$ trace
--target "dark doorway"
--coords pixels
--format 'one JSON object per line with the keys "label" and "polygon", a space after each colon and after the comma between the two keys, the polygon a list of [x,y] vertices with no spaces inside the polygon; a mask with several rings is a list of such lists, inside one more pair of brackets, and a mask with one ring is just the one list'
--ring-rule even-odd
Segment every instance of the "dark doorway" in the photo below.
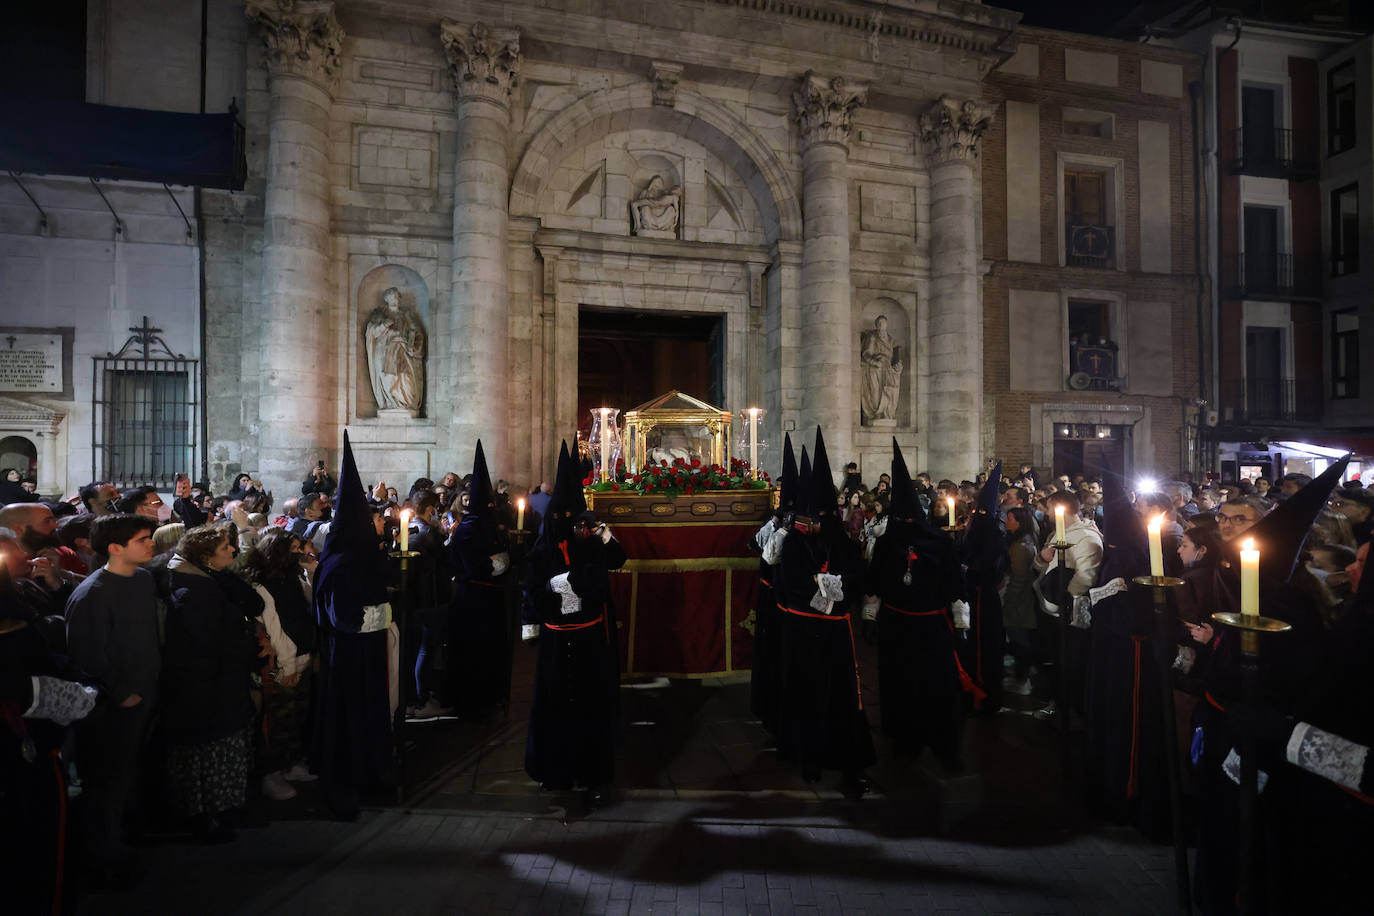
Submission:
{"label": "dark doorway", "polygon": [[1281,419],[1286,413],[1287,403],[1286,390],[1287,386],[1283,378],[1282,365],[1283,342],[1281,329],[1274,327],[1252,327],[1246,327],[1245,337],[1246,347],[1246,405],[1248,417],[1259,419]]}
{"label": "dark doorway", "polygon": [[1110,468],[1116,474],[1129,472],[1126,462],[1126,438],[1130,428],[1122,425],[1081,424],[1056,424],[1055,432],[1053,470],[1056,475],[1083,475],[1086,479],[1099,478]]}
{"label": "dark doorway", "polygon": [[607,311],[584,308],[579,312],[578,373],[578,428],[590,426],[590,410],[602,406],[619,407],[622,413],[673,389],[724,407],[724,321],[722,316],[685,316],[661,312]]}
{"label": "dark doorway", "polygon": [[1273,162],[1276,154],[1277,102],[1277,92],[1271,88],[1252,86],[1242,86],[1242,137],[1244,158],[1247,164],[1256,165]]}
{"label": "dark doorway", "polygon": [[1271,207],[1246,205],[1243,212],[1245,253],[1244,258],[1245,286],[1247,290],[1257,293],[1269,293],[1279,290],[1279,209]]}

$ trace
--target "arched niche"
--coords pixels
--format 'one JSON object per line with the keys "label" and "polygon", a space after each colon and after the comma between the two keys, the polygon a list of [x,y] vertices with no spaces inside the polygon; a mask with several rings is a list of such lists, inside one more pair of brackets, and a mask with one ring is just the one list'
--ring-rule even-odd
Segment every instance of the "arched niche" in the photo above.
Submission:
{"label": "arched niche", "polygon": [[36,444],[25,436],[17,435],[7,435],[0,439],[0,469],[16,468],[24,479],[36,479],[38,464],[38,450]]}
{"label": "arched niche", "polygon": [[863,358],[863,346],[864,334],[875,329],[877,320],[881,316],[887,318],[887,331],[900,351],[899,357],[901,368],[895,408],[891,421],[871,421],[861,416],[861,424],[867,428],[882,428],[889,426],[900,429],[910,429],[912,425],[912,373],[915,367],[916,357],[914,346],[914,319],[908,308],[896,299],[889,296],[877,296],[866,301],[858,314],[859,326],[854,338],[856,367],[858,373],[855,390],[862,397],[866,368]]}
{"label": "arched niche", "polygon": [[425,395],[419,416],[424,416],[434,388],[433,370],[434,324],[429,289],[421,276],[411,268],[396,264],[383,264],[366,273],[358,284],[356,304],[357,323],[354,333],[356,375],[355,382],[356,416],[360,418],[377,418],[378,405],[371,386],[366,348],[366,329],[370,318],[376,309],[383,305],[383,295],[387,289],[397,288],[402,308],[411,308],[418,315],[426,333]]}

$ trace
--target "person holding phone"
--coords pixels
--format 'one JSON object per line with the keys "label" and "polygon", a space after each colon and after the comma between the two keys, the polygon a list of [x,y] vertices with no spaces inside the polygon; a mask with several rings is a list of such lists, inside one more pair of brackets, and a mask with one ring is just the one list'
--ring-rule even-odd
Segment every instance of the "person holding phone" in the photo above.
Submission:
{"label": "person holding phone", "polygon": [[332,497],[337,487],[336,481],[326,470],[324,460],[320,458],[316,464],[302,484],[301,491],[303,496],[307,496],[313,493],[318,493],[326,497]]}

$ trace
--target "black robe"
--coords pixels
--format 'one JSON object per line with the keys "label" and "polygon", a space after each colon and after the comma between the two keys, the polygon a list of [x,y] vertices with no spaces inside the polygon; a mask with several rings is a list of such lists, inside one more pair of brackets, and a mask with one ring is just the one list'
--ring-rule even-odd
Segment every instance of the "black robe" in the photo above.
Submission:
{"label": "black robe", "polygon": [[316,683],[311,763],[326,792],[354,790],[390,781],[394,776],[386,628],[364,633],[364,606],[386,604],[392,571],[388,558],[374,536],[372,542],[342,546],[322,560],[314,582],[314,608],[319,631],[319,673]]}
{"label": "black robe", "polygon": [[[556,532],[553,520],[531,555],[525,586],[523,624],[540,624],[537,665],[527,736],[525,769],[529,777],[552,789],[591,788],[609,784],[614,778],[615,754],[620,732],[619,691],[619,662],[616,614],[610,595],[609,571],[623,567],[627,556],[616,539],[604,545],[596,535],[578,541],[563,523]],[[560,597],[549,589],[549,580],[563,573],[569,574],[569,582],[580,601],[579,611],[563,615]]]}
{"label": "black robe", "polygon": [[[869,588],[880,597],[878,654],[882,728],[900,755],[916,756],[927,745],[946,766],[954,768],[960,763],[961,683],[950,605],[963,597],[961,574],[951,541],[918,536],[913,527],[893,519],[873,550]],[[910,568],[910,585],[903,581]]]}
{"label": "black robe", "polygon": [[[769,732],[776,732],[780,686],[779,677],[779,629],[777,600],[772,583],[776,575],[776,569],[760,557],[759,564],[759,585],[755,611],[751,667],[751,710]],[[764,548],[751,538],[749,547],[760,554]]]}
{"label": "black robe", "polygon": [[995,714],[1002,706],[1002,682],[1005,641],[1000,587],[1009,565],[1006,543],[1000,525],[991,514],[976,516],[965,532],[962,545],[965,571],[965,595],[970,607],[970,629],[966,638],[957,642],[963,667],[968,676],[985,696],[976,698],[976,707],[985,714]]}
{"label": "black robe", "polygon": [[467,717],[479,717],[496,704],[505,702],[511,659],[511,648],[506,600],[507,571],[495,576],[491,557],[509,549],[498,535],[494,522],[468,515],[450,537],[449,554],[454,574],[454,593],[449,620],[450,663],[447,674],[446,702]]}
{"label": "black robe", "polygon": [[[826,518],[821,534],[807,535],[793,529],[784,542],[774,586],[781,613],[781,693],[779,707],[779,752],[795,760],[808,778],[818,778],[822,768],[838,769],[852,775],[877,761],[862,698],[851,617],[863,594],[863,561],[858,547],[838,528],[838,520]],[[827,616],[809,606],[817,590],[815,576],[822,572],[841,576],[844,597]]]}

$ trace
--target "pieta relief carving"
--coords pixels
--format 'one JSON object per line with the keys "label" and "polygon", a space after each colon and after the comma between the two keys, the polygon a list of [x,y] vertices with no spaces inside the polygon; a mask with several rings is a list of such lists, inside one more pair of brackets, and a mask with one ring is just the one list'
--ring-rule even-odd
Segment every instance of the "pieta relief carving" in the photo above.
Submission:
{"label": "pieta relief carving", "polygon": [[632,201],[630,205],[633,234],[640,237],[663,238],[677,238],[681,211],[682,186],[668,188],[661,175],[654,175],[642,193]]}

